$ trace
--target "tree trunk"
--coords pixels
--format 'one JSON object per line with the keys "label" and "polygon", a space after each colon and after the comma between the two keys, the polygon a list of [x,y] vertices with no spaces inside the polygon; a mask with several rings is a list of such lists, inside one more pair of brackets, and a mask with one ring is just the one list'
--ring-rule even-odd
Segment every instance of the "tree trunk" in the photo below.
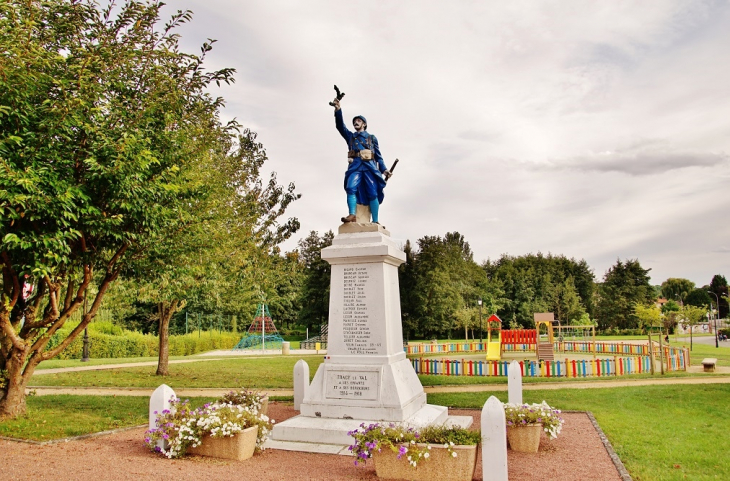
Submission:
{"label": "tree trunk", "polygon": [[8,419],[17,417],[26,413],[25,389],[31,374],[35,366],[27,366],[25,370],[31,370],[24,376],[24,364],[25,366],[28,352],[16,351],[6,360],[5,369],[4,387],[0,391],[0,419]]}
{"label": "tree trunk", "polygon": [[26,414],[25,386],[22,382],[18,383],[14,383],[8,380],[8,386],[0,391],[0,420],[7,419],[11,419]]}
{"label": "tree trunk", "polygon": [[5,419],[11,419],[26,413],[25,387],[27,382],[23,378],[20,371],[10,374],[6,380],[6,386],[0,390],[0,420]]}
{"label": "tree trunk", "polygon": [[156,375],[163,376],[169,375],[168,365],[169,363],[169,324],[172,316],[176,311],[179,301],[173,300],[167,308],[164,302],[158,303],[159,325],[159,344],[158,365]]}

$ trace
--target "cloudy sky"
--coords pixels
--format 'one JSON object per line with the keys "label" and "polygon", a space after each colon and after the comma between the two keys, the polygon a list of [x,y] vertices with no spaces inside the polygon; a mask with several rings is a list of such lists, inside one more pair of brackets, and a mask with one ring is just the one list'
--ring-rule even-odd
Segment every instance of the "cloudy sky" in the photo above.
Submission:
{"label": "cloudy sky", "polygon": [[208,68],[235,67],[237,83],[214,92],[228,99],[225,115],[258,132],[281,183],[294,182],[302,197],[288,212],[301,220],[302,232],[283,247],[290,249],[310,231],[336,230],[347,208],[342,184],[347,146],[335,129],[330,101],[335,83],[347,94],[341,103],[347,120],[360,113],[368,118],[368,130],[377,136],[387,165],[400,158],[381,209],[381,222],[401,241],[458,230],[470,243],[478,262],[504,254],[551,253],[587,260],[599,281],[617,259],[639,259],[657,285],[669,277],[685,277],[702,286],[718,273],[730,278],[730,227],[726,219],[730,198],[730,27],[730,1],[565,1],[506,1],[174,0],[166,9],[189,8],[195,13],[192,23],[180,29],[186,49],[194,52],[207,37],[217,39]]}

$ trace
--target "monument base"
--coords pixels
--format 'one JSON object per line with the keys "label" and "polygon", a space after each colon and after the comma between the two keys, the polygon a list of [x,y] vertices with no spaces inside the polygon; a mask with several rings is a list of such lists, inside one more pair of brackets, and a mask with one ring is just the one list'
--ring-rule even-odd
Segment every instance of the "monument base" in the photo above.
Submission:
{"label": "monument base", "polygon": [[347,433],[359,428],[361,424],[386,423],[403,423],[416,428],[428,425],[455,425],[470,427],[472,417],[449,417],[447,407],[426,404],[426,395],[418,377],[403,351],[398,268],[407,258],[381,225],[362,222],[370,220],[359,214],[358,222],[343,224],[330,246],[322,250],[321,258],[331,264],[330,301],[328,325],[328,353],[304,394],[300,406],[300,415],[275,425],[267,447],[299,451],[350,454],[348,448],[355,440]]}
{"label": "monument base", "polygon": [[[350,455],[349,447],[355,440],[347,433],[359,428],[363,424],[368,425],[378,422],[371,419],[341,419],[313,417],[299,415],[282,422],[275,424],[272,434],[265,444],[266,448],[305,452]],[[470,427],[473,421],[472,416],[448,416],[446,407],[426,404],[408,419],[403,422],[415,427],[433,424],[452,426],[456,425],[466,428]]]}
{"label": "monument base", "polygon": [[405,354],[402,352],[392,356],[328,356],[318,369],[301,405],[301,415],[315,418],[358,419],[378,420],[388,422],[402,422],[417,414],[426,403],[426,395],[419,380]]}

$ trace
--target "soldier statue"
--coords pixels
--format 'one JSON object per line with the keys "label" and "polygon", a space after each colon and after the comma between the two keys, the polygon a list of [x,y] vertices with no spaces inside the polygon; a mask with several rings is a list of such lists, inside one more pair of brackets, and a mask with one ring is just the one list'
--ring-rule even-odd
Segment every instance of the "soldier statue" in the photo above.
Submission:
{"label": "soldier statue", "polygon": [[373,223],[379,223],[379,205],[383,202],[384,196],[383,190],[391,173],[387,168],[380,152],[377,137],[367,132],[367,122],[364,116],[359,115],[353,118],[354,133],[345,127],[339,97],[329,104],[334,106],[335,113],[336,128],[348,144],[348,161],[349,165],[344,177],[344,187],[347,195],[348,215],[341,218],[343,223],[356,222],[356,204],[369,206]]}

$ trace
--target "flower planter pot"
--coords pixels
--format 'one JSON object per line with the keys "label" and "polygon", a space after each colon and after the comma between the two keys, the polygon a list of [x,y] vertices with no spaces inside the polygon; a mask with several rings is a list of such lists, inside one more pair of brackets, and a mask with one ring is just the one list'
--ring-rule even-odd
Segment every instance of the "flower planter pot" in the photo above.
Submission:
{"label": "flower planter pot", "polygon": [[[381,452],[373,452],[373,458],[377,476],[382,479],[404,479],[422,481],[471,481],[476,467],[477,451],[477,445],[455,446],[451,449],[458,454],[454,458],[445,447],[432,444],[428,459],[420,459],[416,468],[410,465],[405,456],[398,460],[396,453],[384,448]],[[422,443],[418,446],[425,447]]]}
{"label": "flower planter pot", "polygon": [[543,429],[542,424],[531,424],[523,426],[507,426],[507,439],[512,450],[520,452],[533,453],[537,453],[539,448],[541,434]]}
{"label": "flower planter pot", "polygon": [[217,458],[238,460],[241,461],[251,458],[255,450],[258,430],[258,426],[252,426],[231,437],[217,437],[205,436],[202,441],[201,445],[195,448],[188,448],[187,453]]}

